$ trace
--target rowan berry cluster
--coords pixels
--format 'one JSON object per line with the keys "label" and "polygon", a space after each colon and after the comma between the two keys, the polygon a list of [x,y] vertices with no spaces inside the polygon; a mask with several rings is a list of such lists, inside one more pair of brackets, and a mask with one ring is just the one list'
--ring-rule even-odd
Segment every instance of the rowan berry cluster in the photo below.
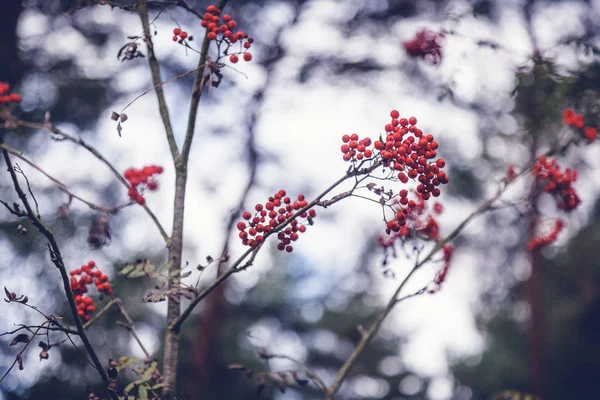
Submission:
{"label": "rowan berry cluster", "polygon": [[[93,299],[84,295],[88,292],[88,285],[94,284],[99,292],[109,295],[112,294],[112,288],[108,280],[108,276],[102,273],[96,266],[96,262],[92,260],[78,269],[72,270],[70,273],[71,276],[70,287],[75,297],[78,314],[82,319],[84,321],[89,321],[91,315],[95,310]],[[82,275],[79,279],[76,277]]]}
{"label": "rowan berry cluster", "polygon": [[582,114],[575,113],[573,109],[569,108],[562,111],[564,123],[568,125],[579,130],[589,142],[594,142],[597,138],[598,132],[597,128],[589,126],[585,126],[584,118]]}
{"label": "rowan berry cluster", "polygon": [[551,230],[548,234],[540,236],[534,237],[530,240],[527,247],[530,252],[535,250],[549,245],[556,241],[558,235],[562,230],[564,226],[564,221],[561,219],[557,219],[554,224]]}
{"label": "rowan berry cluster", "polygon": [[433,294],[440,290],[441,286],[445,280],[450,266],[450,262],[454,251],[453,247],[449,245],[444,245],[442,248],[444,265],[440,271],[436,275],[434,279],[433,284],[428,290],[428,293]]}
{"label": "rowan berry cluster", "polygon": [[433,213],[428,213],[427,205],[422,193],[414,192],[416,200],[408,199],[409,191],[403,188],[395,200],[395,209],[394,219],[390,220],[386,222],[386,235],[393,235],[386,238],[381,234],[378,239],[380,246],[385,248],[392,246],[397,239],[402,239],[408,237],[412,232],[419,237],[425,240],[440,240],[439,225],[433,214],[441,214],[443,211],[443,206],[436,202],[433,207]]}
{"label": "rowan berry cluster", "polygon": [[188,35],[188,33],[179,28],[174,28],[173,31],[174,36],[173,37],[173,41],[175,42],[179,40],[179,43],[182,44],[186,39],[190,41],[192,41],[194,36]]}
{"label": "rowan berry cluster", "polygon": [[385,167],[390,167],[397,172],[397,178],[403,183],[407,183],[409,179],[417,179],[419,183],[417,190],[426,201],[430,196],[438,197],[441,192],[438,186],[448,183],[449,179],[447,175],[443,170],[446,164],[444,159],[433,160],[437,155],[438,144],[431,134],[426,135],[416,125],[418,120],[414,117],[406,118],[400,118],[400,113],[396,110],[392,110],[390,114],[392,120],[384,128],[387,134],[385,140],[381,138],[373,143],[374,150],[370,149],[371,140],[367,138],[360,140],[356,134],[342,136],[343,144],[341,150],[344,154],[343,158],[346,162],[380,157]]}
{"label": "rowan berry cluster", "polygon": [[[239,235],[243,245],[254,247],[260,245],[268,235],[277,230],[279,225],[283,223],[293,216],[294,213],[306,207],[308,203],[305,199],[304,195],[299,194],[296,201],[292,201],[292,199],[286,195],[286,191],[282,189],[269,198],[267,202],[263,204],[259,203],[255,205],[255,211],[254,215],[247,211],[242,214],[242,218],[247,222],[241,221],[237,223],[237,227],[240,232]],[[304,221],[310,225],[313,225],[313,220],[316,216],[316,212],[313,208],[300,214],[299,218],[291,220],[288,227],[280,230],[277,235],[279,241],[277,248],[281,251],[293,252],[292,242],[297,240],[300,233],[306,232],[306,225]]]}
{"label": "rowan berry cluster", "polygon": [[128,196],[134,201],[141,205],[145,204],[145,199],[140,192],[146,189],[153,191],[158,190],[158,183],[155,179],[155,175],[159,175],[163,172],[163,168],[159,166],[151,165],[138,170],[130,168],[125,171],[124,176],[131,186],[128,191]]}
{"label": "rowan berry cluster", "polygon": [[427,29],[423,29],[417,33],[414,39],[402,43],[405,50],[410,57],[418,57],[431,62],[434,66],[440,63],[442,59],[442,52],[441,47],[443,43],[444,35],[432,31]]}
{"label": "rowan berry cluster", "polygon": [[10,90],[10,86],[9,84],[4,82],[0,82],[0,104],[6,104],[14,102],[20,102],[21,100],[21,95],[14,93],[7,94]]}
{"label": "rowan berry cluster", "polygon": [[361,160],[364,158],[368,159],[372,157],[373,153],[372,151],[373,150],[366,148],[372,144],[371,139],[367,137],[363,139],[359,140],[359,137],[356,133],[351,135],[343,135],[342,140],[344,144],[341,146],[341,150],[344,155],[343,157],[344,161],[357,160]]}
{"label": "rowan berry cluster", "polygon": [[[249,51],[253,42],[253,38],[247,36],[247,34],[240,30],[236,32],[237,22],[228,14],[221,15],[221,10],[214,5],[210,5],[205,13],[201,22],[201,26],[205,27],[208,31],[207,36],[207,40],[214,40],[219,43],[224,43],[229,46],[239,41],[244,49],[238,53],[243,53],[242,57],[246,61],[252,61],[252,55]],[[232,54],[230,58],[231,63],[236,63],[240,60],[238,54]]]}
{"label": "rowan berry cluster", "polygon": [[554,196],[558,199],[556,208],[569,212],[576,208],[582,202],[571,185],[577,179],[577,171],[567,168],[562,172],[555,159],[549,159],[544,156],[540,156],[535,163],[533,171],[534,175],[539,178],[542,183],[544,191]]}

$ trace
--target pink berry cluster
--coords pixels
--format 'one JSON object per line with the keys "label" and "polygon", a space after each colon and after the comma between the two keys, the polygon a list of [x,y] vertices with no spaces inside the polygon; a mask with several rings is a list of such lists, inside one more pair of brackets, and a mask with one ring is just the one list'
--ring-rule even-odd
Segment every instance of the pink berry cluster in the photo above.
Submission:
{"label": "pink berry cluster", "polygon": [[431,134],[425,135],[421,129],[417,128],[417,121],[416,117],[400,118],[400,113],[396,110],[391,110],[391,122],[385,125],[386,137],[373,143],[373,149],[369,148],[371,141],[369,137],[359,140],[358,134],[345,135],[341,138],[344,143],[341,148],[344,161],[354,161],[373,158],[379,158],[383,161],[383,165],[397,171],[397,179],[406,184],[411,179],[416,179],[419,183],[417,190],[426,201],[430,196],[438,197],[442,191],[437,187],[450,181],[443,169],[446,164],[444,159],[440,158],[436,160],[438,144]]}
{"label": "pink berry cluster", "polygon": [[6,104],[16,102],[20,102],[21,100],[21,95],[14,93],[8,93],[10,90],[10,86],[9,84],[4,82],[0,82],[0,104]]}
{"label": "pink berry cluster", "polygon": [[428,61],[435,65],[439,64],[442,59],[442,47],[444,35],[439,33],[434,32],[428,29],[421,29],[416,35],[414,39],[402,43],[405,50],[410,57],[423,59]]}
{"label": "pink berry cluster", "polygon": [[380,235],[378,239],[380,246],[385,248],[392,246],[397,239],[402,239],[406,238],[413,232],[419,237],[425,240],[440,240],[439,225],[434,215],[443,213],[443,206],[436,202],[433,206],[433,213],[428,213],[428,209],[427,204],[422,194],[414,192],[416,200],[408,199],[409,191],[403,188],[395,200],[396,205],[394,218],[386,222],[386,234],[392,236],[386,236]]}
{"label": "pink berry cluster", "polygon": [[[248,62],[252,60],[252,55],[249,51],[253,42],[253,38],[249,37],[246,33],[240,30],[236,32],[237,26],[237,22],[228,14],[221,15],[221,10],[214,5],[210,5],[205,13],[201,22],[201,26],[205,27],[208,31],[207,36],[207,40],[214,40],[219,43],[224,43],[229,46],[239,41],[243,48],[241,52],[244,60]],[[236,63],[240,60],[238,54],[230,54],[230,62]]]}
{"label": "pink berry cluster", "polygon": [[[99,268],[96,267],[96,262],[92,260],[80,268],[70,271],[71,278],[70,283],[70,287],[74,295],[78,314],[82,319],[84,321],[90,321],[90,316],[95,310],[93,299],[84,295],[88,292],[88,285],[94,284],[99,292],[109,295],[112,294],[112,288],[108,280],[108,276],[102,273]],[[76,277],[82,275],[79,279]]]}
{"label": "pink berry cluster", "polygon": [[184,31],[180,28],[174,28],[173,31],[173,40],[174,42],[179,41],[180,44],[184,44],[183,43],[186,39],[190,41],[194,40],[193,39],[193,36],[189,35],[186,31]]}
{"label": "pink berry cluster", "polygon": [[566,168],[563,172],[555,159],[550,159],[544,156],[540,156],[535,163],[533,171],[534,175],[539,178],[543,185],[543,190],[557,198],[557,208],[568,212],[573,210],[582,202],[572,186],[572,184],[577,178],[577,171]]}
{"label": "pink berry cluster", "polygon": [[529,242],[527,247],[529,251],[533,251],[540,248],[547,246],[555,242],[559,234],[562,230],[565,224],[562,219],[556,219],[550,232],[546,234],[533,237]]}
{"label": "pink berry cluster", "polygon": [[163,168],[159,166],[151,165],[138,170],[134,168],[130,168],[125,171],[124,176],[125,178],[131,186],[128,191],[128,195],[132,200],[141,205],[145,204],[145,199],[140,192],[147,188],[148,190],[153,191],[158,190],[158,183],[155,178],[155,176],[160,174],[163,172]]}
{"label": "pink berry cluster", "polygon": [[568,108],[562,111],[563,121],[568,125],[576,129],[578,129],[589,142],[594,142],[597,138],[598,132],[597,128],[590,126],[585,126],[584,115],[576,113],[572,108]]}
{"label": "pink berry cluster", "polygon": [[[266,204],[258,203],[255,206],[255,214],[247,211],[242,214],[242,218],[247,222],[241,221],[237,223],[237,227],[240,232],[239,235],[243,245],[254,247],[260,245],[269,234],[277,229],[278,225],[286,221],[293,216],[294,213],[309,205],[302,193],[298,195],[297,200],[293,201],[287,194],[285,190],[281,189],[267,200]],[[292,242],[297,240],[300,234],[306,231],[305,220],[310,226],[316,216],[316,211],[312,208],[302,213],[299,217],[303,220],[294,219],[290,222],[289,226],[280,230],[277,235],[279,241],[277,248],[281,251],[293,252]]]}
{"label": "pink berry cluster", "polygon": [[440,271],[436,275],[434,279],[433,284],[428,290],[428,293],[432,294],[439,291],[446,277],[451,264],[450,263],[452,256],[454,252],[454,248],[449,245],[444,245],[442,248],[443,258],[444,264]]}

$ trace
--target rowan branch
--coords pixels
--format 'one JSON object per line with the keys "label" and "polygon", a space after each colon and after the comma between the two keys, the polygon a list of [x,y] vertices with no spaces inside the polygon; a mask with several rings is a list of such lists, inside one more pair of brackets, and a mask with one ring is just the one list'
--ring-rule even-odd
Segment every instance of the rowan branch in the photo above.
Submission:
{"label": "rowan branch", "polygon": [[[74,318],[78,333],[97,371],[106,387],[111,383],[90,341],[85,332],[80,318],[78,312],[73,293],[70,287],[70,281],[61,252],[52,232],[47,228],[35,214],[30,205],[26,195],[23,191],[11,163],[9,154],[7,150],[2,148],[4,159],[12,180],[14,188],[27,211],[27,215],[32,224],[45,236],[49,243],[48,246],[52,261],[59,271],[62,279],[65,292],[73,318]],[[110,396],[114,400],[118,400],[115,392],[109,391]],[[2,138],[0,144],[3,144]]]}

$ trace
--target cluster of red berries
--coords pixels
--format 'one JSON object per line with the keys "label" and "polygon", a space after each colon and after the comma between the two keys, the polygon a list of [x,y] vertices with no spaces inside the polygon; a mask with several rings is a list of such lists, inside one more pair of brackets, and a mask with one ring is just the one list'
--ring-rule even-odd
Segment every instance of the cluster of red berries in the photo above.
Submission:
{"label": "cluster of red berries", "polygon": [[557,219],[554,224],[551,230],[548,234],[542,236],[534,237],[530,240],[527,247],[530,252],[535,250],[549,245],[556,241],[558,235],[562,230],[564,226],[564,221],[560,219]]}
{"label": "cluster of red berries", "polygon": [[[246,61],[252,61],[252,54],[247,51],[251,46],[254,40],[241,30],[236,32],[237,22],[228,14],[221,15],[221,10],[214,5],[210,5],[205,13],[201,22],[201,26],[205,27],[208,31],[207,36],[207,40],[216,40],[220,42],[224,42],[228,45],[231,45],[239,41],[243,47],[243,59]],[[237,63],[240,57],[236,54],[232,54],[229,59],[233,63]]]}
{"label": "cluster of red berries", "polygon": [[[307,206],[308,202],[305,199],[304,195],[299,194],[296,201],[292,202],[291,198],[286,196],[286,191],[282,189],[269,198],[264,205],[260,203],[255,205],[255,215],[247,211],[242,214],[242,218],[248,222],[241,221],[237,223],[237,227],[240,232],[239,236],[243,244],[252,247],[257,246],[263,242],[266,237],[278,227],[282,223],[288,220],[296,212]],[[301,222],[297,219],[293,219],[288,227],[279,231],[277,235],[279,241],[277,248],[281,251],[293,252],[293,248],[290,242],[298,240],[299,234],[306,231],[306,225]],[[313,208],[302,213],[299,217],[305,220],[309,225],[313,225],[313,220],[316,216],[316,212]]]}
{"label": "cluster of red berries", "polygon": [[[384,247],[389,247],[393,245],[396,239],[406,238],[413,231],[422,238],[426,240],[440,240],[439,227],[438,223],[432,214],[428,212],[426,202],[422,194],[415,192],[416,200],[408,199],[409,191],[403,188],[395,200],[396,205],[400,205],[396,208],[394,219],[386,222],[386,234],[393,236],[385,238],[382,234],[378,238],[380,246]],[[436,202],[433,207],[433,214],[441,214],[443,211],[443,206]]]}
{"label": "cluster of red berries", "polygon": [[533,171],[534,175],[540,179],[543,185],[543,190],[548,193],[558,198],[557,208],[568,212],[576,208],[582,202],[572,186],[577,177],[577,171],[567,168],[562,172],[555,159],[549,159],[544,156],[540,156],[535,163]]}
{"label": "cluster of red berries", "polygon": [[145,204],[145,198],[140,194],[140,190],[146,188],[151,191],[154,191],[158,189],[158,182],[154,179],[154,176],[163,173],[163,168],[159,166],[151,165],[138,170],[130,168],[125,171],[124,176],[131,186],[128,191],[128,196],[137,203],[141,205]]}
{"label": "cluster of red berries", "polygon": [[193,36],[187,34],[189,33],[186,32],[179,28],[174,28],[173,31],[174,37],[173,35],[173,40],[174,42],[179,40],[179,43],[182,44],[184,40],[188,39],[189,41],[193,41]]}
{"label": "cluster of red berries", "polygon": [[[79,316],[81,317],[83,321],[89,321],[91,314],[95,311],[95,307],[93,303],[93,299],[84,295],[88,292],[88,285],[94,284],[99,292],[104,293],[108,295],[112,294],[112,288],[108,280],[108,276],[104,274],[96,267],[96,263],[92,260],[80,268],[70,272],[71,278],[70,287],[75,297],[75,300]],[[77,279],[80,274],[81,278]]]}
{"label": "cluster of red berries", "polygon": [[398,172],[397,177],[402,183],[407,183],[409,179],[416,179],[420,182],[416,189],[426,201],[430,196],[437,197],[442,193],[437,186],[448,183],[449,179],[446,173],[442,170],[446,164],[444,159],[438,159],[434,162],[432,161],[437,155],[438,144],[432,134],[426,135],[416,127],[417,121],[416,117],[400,118],[400,113],[396,110],[392,110],[390,114],[392,121],[384,127],[387,134],[385,140],[378,140],[373,143],[375,151],[367,148],[371,143],[369,137],[358,141],[358,135],[354,134],[350,136],[344,135],[341,140],[346,144],[342,145],[343,158],[347,161],[351,161],[380,156],[383,161],[385,167],[389,167]]}
{"label": "cluster of red berries", "polygon": [[359,140],[359,137],[356,133],[351,135],[343,135],[342,140],[344,144],[341,146],[341,150],[344,155],[343,157],[344,161],[357,160],[361,160],[364,158],[371,158],[373,154],[372,150],[367,148],[367,147],[371,145],[372,143],[371,139],[367,137],[363,139]]}
{"label": "cluster of red berries", "polygon": [[589,126],[585,126],[584,119],[583,115],[577,113],[572,109],[569,108],[562,111],[562,113],[565,124],[580,130],[588,141],[591,142],[595,141],[597,138],[598,132],[597,128]]}
{"label": "cluster of red berries", "polygon": [[423,29],[417,33],[414,39],[402,43],[405,50],[410,57],[418,57],[431,62],[434,66],[440,63],[442,58],[442,52],[441,47],[443,43],[444,35],[432,31],[427,29]]}
{"label": "cluster of red berries", "polygon": [[20,102],[21,100],[21,95],[14,93],[7,94],[10,90],[10,86],[9,84],[4,82],[0,82],[0,104],[6,104],[14,102]]}
{"label": "cluster of red berries", "polygon": [[444,265],[440,271],[436,275],[433,282],[433,287],[428,288],[428,293],[433,294],[440,290],[442,284],[445,280],[450,266],[450,262],[454,251],[453,247],[449,245],[444,245],[442,248]]}

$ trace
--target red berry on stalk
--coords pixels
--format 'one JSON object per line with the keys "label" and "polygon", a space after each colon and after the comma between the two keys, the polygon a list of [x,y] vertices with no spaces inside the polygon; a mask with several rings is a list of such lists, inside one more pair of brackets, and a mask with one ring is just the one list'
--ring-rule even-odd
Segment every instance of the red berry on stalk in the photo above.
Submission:
{"label": "red berry on stalk", "polygon": [[252,60],[252,54],[248,52],[245,52],[243,56],[244,60],[248,62]]}
{"label": "red berry on stalk", "polygon": [[239,59],[238,55],[234,54],[230,56],[230,62],[235,64],[236,63],[240,60]]}

